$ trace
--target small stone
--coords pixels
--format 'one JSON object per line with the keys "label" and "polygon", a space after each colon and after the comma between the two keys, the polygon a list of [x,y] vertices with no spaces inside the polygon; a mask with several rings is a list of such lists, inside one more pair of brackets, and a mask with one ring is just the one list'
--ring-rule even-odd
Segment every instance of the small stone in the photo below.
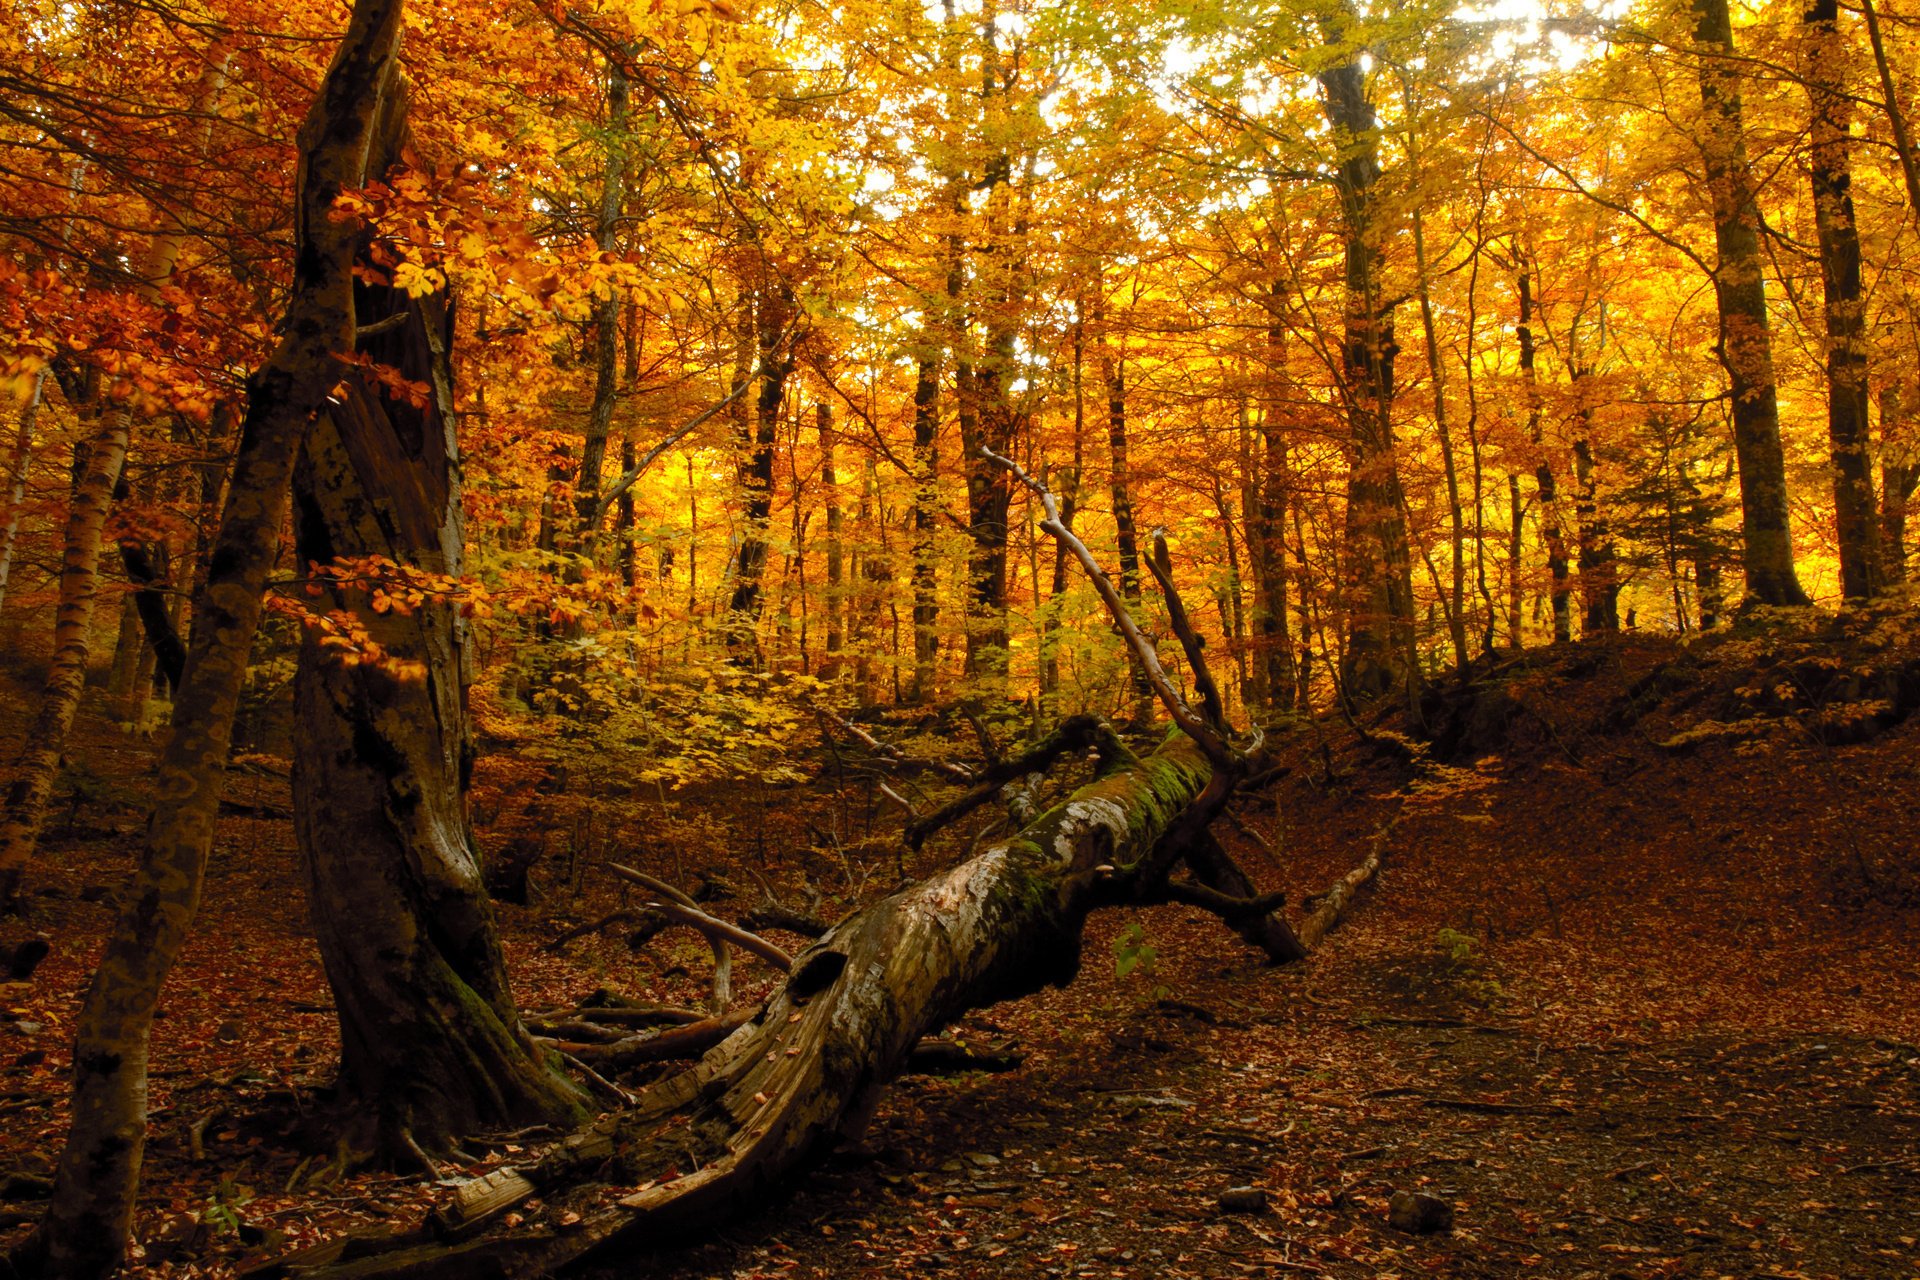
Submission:
{"label": "small stone", "polygon": [[1450,1203],[1432,1195],[1402,1190],[1395,1192],[1390,1201],[1388,1220],[1392,1228],[1412,1234],[1428,1234],[1452,1230],[1454,1214]]}
{"label": "small stone", "polygon": [[30,1037],[37,1035],[44,1029],[42,1023],[31,1021],[21,1021],[13,1024],[13,1028],[16,1033],[23,1036]]}
{"label": "small stone", "polygon": [[999,1165],[1001,1161],[999,1157],[986,1152],[975,1152],[967,1154],[966,1159],[973,1163],[976,1167],[986,1168]]}
{"label": "small stone", "polygon": [[1222,1192],[1218,1198],[1220,1212],[1232,1214],[1258,1214],[1266,1212],[1269,1206],[1267,1193],[1262,1189],[1251,1187],[1238,1187]]}

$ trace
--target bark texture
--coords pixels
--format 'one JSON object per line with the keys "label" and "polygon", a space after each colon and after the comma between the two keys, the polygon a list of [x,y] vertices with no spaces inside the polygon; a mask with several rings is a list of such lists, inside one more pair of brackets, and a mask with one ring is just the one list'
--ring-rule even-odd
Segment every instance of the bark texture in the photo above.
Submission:
{"label": "bark texture", "polygon": [[1714,283],[1719,315],[1718,356],[1727,374],[1742,504],[1743,555],[1748,593],[1764,604],[1779,606],[1808,604],[1794,566],[1757,203],[1745,139],[1744,118],[1728,0],[1694,0],[1700,92],[1705,112],[1701,143],[1711,197],[1717,255]]}
{"label": "bark texture", "polygon": [[[442,1147],[463,1132],[577,1118],[579,1099],[525,1032],[514,1005],[465,803],[472,756],[466,700],[471,660],[457,598],[435,593],[411,608],[377,604],[379,587],[352,579],[328,588],[329,625],[308,627],[295,684],[295,824],[316,935],[341,1022],[340,1103],[364,1127],[351,1137],[391,1152]],[[357,284],[356,309],[366,326],[398,314],[405,322],[361,342],[360,353],[424,390],[398,398],[371,374],[355,369],[332,411],[314,423],[295,472],[296,543],[300,561],[324,566],[379,556],[405,569],[456,579],[462,568],[461,487],[449,352],[453,323],[444,293],[412,299],[388,286]],[[329,632],[345,620],[371,640],[360,652],[343,651]]]}
{"label": "bark texture", "polygon": [[1807,81],[1811,104],[1810,174],[1822,273],[1826,335],[1826,373],[1837,543],[1840,557],[1842,594],[1851,599],[1877,595],[1885,585],[1870,449],[1868,365],[1862,288],[1861,243],[1855,219],[1849,149],[1850,110],[1845,81],[1848,47],[1838,28],[1838,0],[1815,0],[1802,17],[1807,33]]}
{"label": "bark texture", "polygon": [[1350,699],[1373,699],[1397,692],[1411,694],[1419,675],[1414,664],[1414,610],[1411,583],[1411,554],[1390,416],[1394,392],[1395,340],[1391,305],[1383,298],[1376,192],[1380,174],[1375,116],[1367,95],[1358,49],[1319,75],[1326,114],[1341,148],[1335,183],[1342,207],[1345,250],[1345,330],[1342,351],[1342,392],[1348,424],[1349,479],[1347,488],[1345,600],[1348,630],[1342,685]]}
{"label": "bark texture", "polygon": [[74,490],[65,529],[53,653],[41,698],[15,766],[15,779],[0,810],[0,911],[17,907],[20,886],[37,844],[71,726],[83,692],[92,649],[91,632],[99,585],[99,565],[103,531],[126,456],[132,418],[128,409],[106,408],[89,444],[86,461]]}

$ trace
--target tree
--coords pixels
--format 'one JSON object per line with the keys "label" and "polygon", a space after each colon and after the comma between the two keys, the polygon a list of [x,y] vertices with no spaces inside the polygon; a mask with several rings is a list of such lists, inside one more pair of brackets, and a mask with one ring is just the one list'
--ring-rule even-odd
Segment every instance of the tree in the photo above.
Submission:
{"label": "tree", "polygon": [[1713,278],[1719,314],[1718,357],[1726,372],[1741,488],[1744,567],[1749,594],[1768,605],[1803,605],[1809,602],[1795,571],[1772,342],[1760,238],[1760,217],[1745,136],[1745,122],[1728,0],[1693,0],[1700,97],[1705,111],[1700,145],[1711,202],[1717,257]]}
{"label": "tree", "polygon": [[267,576],[277,554],[294,457],[303,435],[339,379],[336,353],[353,348],[355,332],[352,272],[360,241],[358,227],[333,218],[336,196],[365,183],[367,153],[398,77],[402,0],[357,0],[348,27],[300,132],[296,254],[283,334],[272,356],[251,380],[234,476],[222,514],[206,588],[200,595],[172,733],[158,761],[157,801],[140,861],[82,1008],[76,1032],[72,1118],[46,1217],[7,1259],[16,1273],[80,1278],[105,1275],[116,1266],[125,1248],[146,1135],[146,1070],[149,1035],[158,995],[193,919],[218,806],[232,728]]}
{"label": "tree", "polygon": [[[443,291],[356,284],[357,359],[333,408],[313,424],[294,474],[296,550],[313,571],[326,613],[308,626],[295,685],[295,821],[314,925],[342,1027],[339,1095],[344,1115],[356,1117],[354,1140],[397,1154],[443,1148],[462,1133],[575,1118],[580,1100],[520,1026],[465,805],[474,752],[466,707],[471,657],[457,584],[463,567],[461,468],[453,401],[451,303]],[[406,148],[404,96],[396,87],[367,167],[382,176]]]}
{"label": "tree", "polygon": [[1841,35],[1837,0],[1812,0],[1804,15],[1807,48],[1806,71],[1811,108],[1809,164],[1824,298],[1828,424],[1834,473],[1833,496],[1843,595],[1858,599],[1878,594],[1884,582],[1870,448],[1868,372],[1861,267],[1861,247],[1852,193],[1849,97],[1844,83],[1850,45]]}

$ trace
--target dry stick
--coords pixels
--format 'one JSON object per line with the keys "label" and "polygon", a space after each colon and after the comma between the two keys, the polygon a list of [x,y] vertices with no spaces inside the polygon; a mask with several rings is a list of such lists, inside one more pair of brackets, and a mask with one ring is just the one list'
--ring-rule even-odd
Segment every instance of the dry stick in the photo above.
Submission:
{"label": "dry stick", "polygon": [[1284,891],[1248,898],[1235,897],[1199,883],[1190,881],[1169,881],[1165,887],[1166,894],[1172,901],[1198,907],[1226,919],[1263,917],[1285,905],[1288,896]]}
{"label": "dry stick", "polygon": [[1164,528],[1155,528],[1150,534],[1152,550],[1148,558],[1148,567],[1160,588],[1168,611],[1169,621],[1186,655],[1206,717],[1218,732],[1226,733],[1226,717],[1223,703],[1203,654],[1203,642],[1192,626],[1182,599],[1173,583],[1171,559]]}
{"label": "dry stick", "polygon": [[562,1060],[580,1074],[594,1092],[619,1106],[629,1106],[637,1101],[637,1095],[608,1080],[573,1054],[561,1053]]}
{"label": "dry stick", "polygon": [[749,1021],[755,1011],[743,1009],[670,1030],[640,1035],[609,1045],[592,1045],[554,1042],[561,1050],[594,1065],[616,1071],[651,1062],[699,1057]]}
{"label": "dry stick", "polygon": [[599,932],[603,928],[616,923],[630,923],[636,920],[636,913],[630,910],[622,909],[608,914],[597,920],[576,927],[564,932],[545,944],[544,949],[551,952],[558,952],[569,942],[586,935]]}
{"label": "dry stick", "polygon": [[918,809],[887,784],[880,782],[877,786],[878,793],[896,804],[912,819],[919,819]]}
{"label": "dry stick", "polygon": [[1320,906],[1294,931],[1303,947],[1311,951],[1336,925],[1357,891],[1377,872],[1384,848],[1397,818],[1381,827],[1374,839],[1367,856],[1359,865],[1334,882],[1324,896]]}
{"label": "dry stick", "polygon": [[776,945],[738,927],[709,915],[695,907],[677,891],[650,876],[619,864],[608,864],[608,869],[618,877],[657,893],[667,900],[647,904],[711,937],[722,939],[758,956],[783,972],[791,971],[793,958]]}
{"label": "dry stick", "polygon": [[1041,502],[1046,518],[1038,526],[1053,537],[1078,560],[1144,670],[1153,689],[1177,726],[1193,739],[1216,768],[1234,768],[1237,758],[1223,737],[1185,701],[1173,685],[1152,646],[1086,544],[1061,521],[1058,505],[1049,487],[1029,475],[1017,463],[982,446],[980,456],[1006,469]]}
{"label": "dry stick", "polygon": [[[724,1013],[731,1000],[731,976],[732,966],[731,951],[724,939],[707,932],[706,936],[713,953],[714,963],[708,1005],[709,1013],[715,1016]],[[675,904],[688,909],[699,910],[691,898],[669,884],[635,872],[643,886],[670,897]]]}

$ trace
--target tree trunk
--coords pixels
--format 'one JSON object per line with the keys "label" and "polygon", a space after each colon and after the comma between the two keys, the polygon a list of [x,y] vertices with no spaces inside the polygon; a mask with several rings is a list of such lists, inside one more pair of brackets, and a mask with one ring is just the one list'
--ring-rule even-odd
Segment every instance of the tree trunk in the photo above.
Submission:
{"label": "tree trunk", "polygon": [[[518,1020],[468,818],[465,792],[473,760],[466,699],[472,661],[458,596],[430,580],[424,598],[410,606],[392,604],[379,585],[353,581],[327,588],[328,623],[308,625],[295,682],[294,818],[316,934],[341,1024],[340,1105],[362,1128],[348,1136],[395,1155],[414,1145],[440,1150],[461,1133],[575,1118],[580,1106],[570,1084],[553,1072]],[[300,562],[323,566],[382,557],[405,573],[457,580],[463,561],[460,465],[453,410],[451,309],[443,293],[414,300],[385,285],[361,284],[355,290],[356,313],[366,324],[405,314],[402,325],[361,341],[359,352],[428,391],[418,400],[393,398],[370,375],[351,373],[336,406],[313,425],[294,475],[296,546]],[[341,644],[336,620],[345,619],[368,639],[359,647]]]}
{"label": "tree trunk", "polygon": [[1162,839],[1214,776],[1193,740],[1177,734],[1147,759],[1106,760],[1097,778],[1000,845],[849,917],[796,958],[785,984],[749,1022],[707,1054],[698,1065],[649,1089],[639,1104],[575,1135],[520,1180],[495,1176],[516,1189],[505,1196],[474,1188],[496,1216],[536,1191],[554,1196],[583,1183],[640,1188],[564,1229],[523,1229],[449,1246],[414,1247],[402,1236],[394,1253],[349,1264],[369,1275],[529,1277],[589,1254],[613,1261],[618,1246],[687,1230],[763,1203],[770,1187],[859,1134],[919,1039],[965,1012],[1069,982],[1079,969],[1083,920],[1096,907],[1130,901],[1139,890],[1151,899]]}
{"label": "tree trunk", "polygon": [[8,1258],[16,1273],[86,1280],[112,1271],[125,1247],[145,1141],[148,1044],[155,1003],[193,918],[218,808],[231,731],[268,574],[276,557],[295,451],[308,423],[340,379],[337,353],[353,349],[355,324],[351,273],[361,228],[331,217],[337,194],[364,185],[367,146],[383,107],[396,90],[402,0],[357,0],[347,32],[300,132],[294,272],[282,336],[265,366],[251,379],[239,451],[195,625],[171,733],[157,764],[156,802],[141,859],[80,1013],[76,1032],[72,1120],[45,1220]]}
{"label": "tree trunk", "polygon": [[1287,617],[1289,588],[1284,531],[1293,477],[1280,404],[1285,368],[1284,329],[1279,311],[1281,291],[1277,283],[1268,293],[1273,307],[1266,334],[1267,394],[1260,408],[1259,431],[1262,455],[1247,494],[1254,501],[1244,506],[1250,564],[1256,584],[1255,629],[1259,638],[1259,663],[1264,669],[1261,681],[1272,709],[1284,710],[1296,705],[1296,672]]}
{"label": "tree trunk", "polygon": [[1843,597],[1864,598],[1878,594],[1884,583],[1870,449],[1868,366],[1862,296],[1861,247],[1852,197],[1849,146],[1850,109],[1845,83],[1848,47],[1838,31],[1838,0],[1814,0],[1802,17],[1807,30],[1806,68],[1811,107],[1810,172],[1821,263],[1827,344],[1826,371],[1836,527]]}
{"label": "tree trunk", "polygon": [[16,545],[20,518],[23,510],[37,418],[44,394],[46,371],[43,367],[35,376],[26,401],[19,411],[14,449],[10,463],[5,510],[0,517],[0,609],[3,607]]}
{"label": "tree trunk", "polygon": [[[1099,364],[1107,399],[1110,458],[1109,489],[1116,534],[1120,595],[1134,613],[1138,615],[1141,598],[1140,559],[1133,507],[1124,366],[1105,349],[1104,340]],[[1129,659],[1137,710],[1134,719],[1143,724],[1151,713],[1153,689],[1137,659]]]}
{"label": "tree trunk", "polygon": [[1520,475],[1513,471],[1508,476],[1509,505],[1508,570],[1506,610],[1509,647],[1517,651],[1524,646],[1524,581],[1522,571],[1525,508]]}
{"label": "tree trunk", "polygon": [[935,695],[939,642],[937,627],[939,609],[935,539],[938,510],[936,441],[938,424],[938,359],[927,334],[928,348],[919,358],[913,398],[913,457],[916,470],[913,509],[913,600],[914,664],[910,700],[919,705],[929,703]]}
{"label": "tree trunk", "polygon": [[1411,698],[1417,684],[1410,548],[1390,417],[1396,352],[1391,309],[1381,290],[1380,228],[1375,225],[1375,198],[1379,172],[1376,119],[1365,92],[1365,77],[1357,50],[1318,76],[1340,151],[1336,182],[1342,208],[1345,263],[1345,309],[1341,388],[1348,421],[1345,602],[1348,632],[1342,684],[1350,698],[1371,699],[1399,691]]}
{"label": "tree trunk", "polygon": [[105,408],[89,446],[79,481],[74,488],[65,533],[53,655],[41,698],[15,766],[15,779],[0,810],[0,912],[16,908],[21,883],[37,843],[71,726],[83,692],[92,646],[92,622],[98,591],[102,533],[126,457],[131,421],[131,411],[121,407]]}
{"label": "tree trunk", "polygon": [[758,350],[756,373],[760,386],[755,402],[752,438],[739,467],[739,479],[745,495],[746,526],[735,564],[734,585],[729,604],[727,635],[737,660],[749,660],[757,646],[757,625],[764,607],[762,580],[768,553],[769,521],[773,504],[778,423],[787,379],[794,365],[792,336],[787,333],[793,297],[784,285],[770,281],[757,296],[753,329]]}
{"label": "tree trunk", "polygon": [[[598,518],[602,475],[618,388],[619,326],[620,299],[609,285],[605,296],[594,299],[593,316],[596,340],[596,366],[594,392],[580,463],[574,486],[579,539],[583,547]],[[628,80],[616,62],[610,59],[607,68],[608,147],[595,231],[595,244],[603,255],[615,251],[617,225],[623,202],[627,158],[625,146],[629,92]]]}
{"label": "tree trunk", "polygon": [[1719,316],[1718,356],[1728,377],[1741,494],[1747,591],[1765,605],[1806,605],[1808,601],[1795,573],[1757,206],[1747,152],[1728,0],[1694,0],[1701,100],[1706,111],[1701,147],[1711,196],[1718,261],[1713,277]]}
{"label": "tree trunk", "polygon": [[[1417,204],[1411,213],[1416,262],[1417,291],[1425,349],[1432,387],[1434,421],[1442,456],[1450,520],[1451,581],[1444,605],[1458,675],[1464,681],[1470,668],[1465,611],[1465,519],[1446,396],[1446,386],[1431,295],[1430,270],[1424,234],[1424,220]],[[1410,157],[1413,153],[1411,130],[1407,137]]]}
{"label": "tree trunk", "polygon": [[1529,435],[1537,454],[1535,475],[1540,497],[1542,534],[1547,550],[1550,580],[1550,597],[1555,644],[1571,641],[1571,609],[1567,542],[1555,474],[1544,440],[1543,417],[1537,380],[1531,273],[1522,269],[1517,279],[1519,315],[1517,334],[1520,367],[1527,392]]}
{"label": "tree trunk", "polygon": [[817,405],[816,414],[818,441],[821,454],[821,480],[826,511],[827,549],[827,577],[825,595],[826,630],[826,661],[822,669],[822,677],[830,678],[837,672],[840,653],[844,645],[843,619],[845,604],[843,574],[843,515],[838,498],[835,465],[835,439],[830,406],[823,400]]}
{"label": "tree trunk", "polygon": [[1881,519],[1884,566],[1887,582],[1901,585],[1908,581],[1906,531],[1909,504],[1920,483],[1920,452],[1902,409],[1901,395],[1897,386],[1889,385],[1881,390]]}

